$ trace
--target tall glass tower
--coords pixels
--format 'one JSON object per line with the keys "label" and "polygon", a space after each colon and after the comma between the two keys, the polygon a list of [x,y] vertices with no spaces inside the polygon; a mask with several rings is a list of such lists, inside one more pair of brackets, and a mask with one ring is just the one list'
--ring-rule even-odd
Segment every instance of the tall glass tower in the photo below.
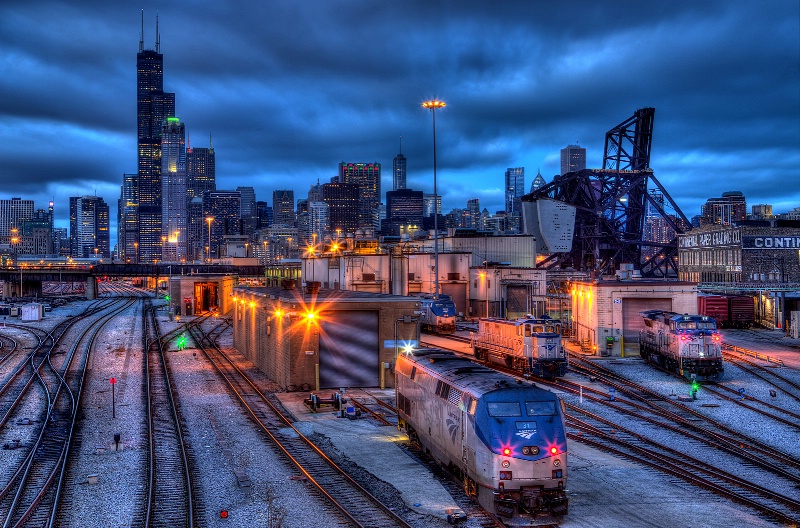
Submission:
{"label": "tall glass tower", "polygon": [[175,94],[163,92],[163,56],[160,52],[160,37],[156,21],[156,38],[154,50],[144,49],[144,18],[142,14],[142,26],[137,57],[137,96],[138,178],[137,184],[139,201],[138,244],[137,262],[150,263],[161,259],[162,235],[161,143],[162,127],[167,117],[175,115]]}
{"label": "tall glass tower", "polygon": [[162,193],[162,261],[177,262],[185,261],[187,257],[187,204],[186,200],[187,188],[185,136],[185,125],[176,117],[168,117],[162,128],[161,165]]}
{"label": "tall glass tower", "polygon": [[509,214],[520,209],[520,204],[517,203],[519,198],[524,194],[524,167],[518,167],[516,168],[508,168],[505,173],[505,212]]}

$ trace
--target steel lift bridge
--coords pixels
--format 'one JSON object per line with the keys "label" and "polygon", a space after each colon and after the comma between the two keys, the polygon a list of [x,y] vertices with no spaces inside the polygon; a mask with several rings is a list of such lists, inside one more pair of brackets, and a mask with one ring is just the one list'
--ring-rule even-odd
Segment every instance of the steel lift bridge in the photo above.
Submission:
{"label": "steel lift bridge", "polygon": [[[648,211],[651,219],[661,217],[676,235],[691,229],[691,224],[672,199],[667,191],[655,177],[649,164],[655,108],[646,107],[638,110],[629,118],[606,133],[603,169],[586,169],[556,176],[552,182],[523,197],[523,219],[528,234],[533,234],[537,240],[537,253],[548,255],[537,266],[549,269],[568,268],[592,272],[598,277],[615,271],[622,263],[633,264],[643,277],[677,277],[677,236],[667,243],[644,240],[645,222]],[[658,248],[651,257],[643,259],[644,247]]]}

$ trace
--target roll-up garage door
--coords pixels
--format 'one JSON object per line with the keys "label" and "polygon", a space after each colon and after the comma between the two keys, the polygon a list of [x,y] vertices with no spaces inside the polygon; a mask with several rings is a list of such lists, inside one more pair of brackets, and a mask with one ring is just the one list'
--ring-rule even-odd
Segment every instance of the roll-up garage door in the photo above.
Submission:
{"label": "roll-up garage door", "polygon": [[336,311],[320,323],[319,383],[321,388],[372,387],[379,387],[379,372],[378,311]]}
{"label": "roll-up garage door", "polygon": [[456,313],[467,314],[467,286],[463,283],[440,283],[441,293],[449,295],[454,302],[456,307]]}
{"label": "roll-up garage door", "polygon": [[508,285],[506,291],[506,318],[511,319],[516,319],[524,316],[530,312],[528,287],[523,285]]}
{"label": "roll-up garage door", "polygon": [[644,320],[638,313],[648,310],[661,310],[672,311],[672,302],[671,298],[622,298],[623,326],[623,336],[625,352],[626,357],[629,353],[639,354],[639,335],[641,330],[645,328]]}

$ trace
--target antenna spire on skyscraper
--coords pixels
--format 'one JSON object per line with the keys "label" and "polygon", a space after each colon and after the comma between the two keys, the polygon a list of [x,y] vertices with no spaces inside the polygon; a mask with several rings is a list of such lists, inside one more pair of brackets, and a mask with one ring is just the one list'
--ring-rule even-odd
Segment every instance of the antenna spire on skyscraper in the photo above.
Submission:
{"label": "antenna spire on skyscraper", "polygon": [[157,11],[156,22],[156,38],[155,49],[156,53],[160,53],[160,39],[159,26],[158,13]]}
{"label": "antenna spire on skyscraper", "polygon": [[141,15],[141,28],[139,46],[139,52],[143,52],[143,48],[144,44],[143,45],[144,37],[144,11],[142,8]]}
{"label": "antenna spire on skyscraper", "polygon": [[402,136],[400,136],[400,148],[399,153],[402,154]]}

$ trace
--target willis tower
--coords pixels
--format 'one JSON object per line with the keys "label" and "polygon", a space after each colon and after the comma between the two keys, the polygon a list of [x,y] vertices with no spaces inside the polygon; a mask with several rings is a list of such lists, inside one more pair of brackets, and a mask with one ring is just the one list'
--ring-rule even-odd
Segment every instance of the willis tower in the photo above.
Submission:
{"label": "willis tower", "polygon": [[142,29],[137,57],[137,104],[138,138],[138,249],[137,262],[150,263],[162,259],[162,206],[161,161],[162,125],[167,118],[175,115],[175,94],[163,92],[163,56],[160,52],[160,36],[156,19],[155,50],[144,49],[144,16],[142,12]]}

